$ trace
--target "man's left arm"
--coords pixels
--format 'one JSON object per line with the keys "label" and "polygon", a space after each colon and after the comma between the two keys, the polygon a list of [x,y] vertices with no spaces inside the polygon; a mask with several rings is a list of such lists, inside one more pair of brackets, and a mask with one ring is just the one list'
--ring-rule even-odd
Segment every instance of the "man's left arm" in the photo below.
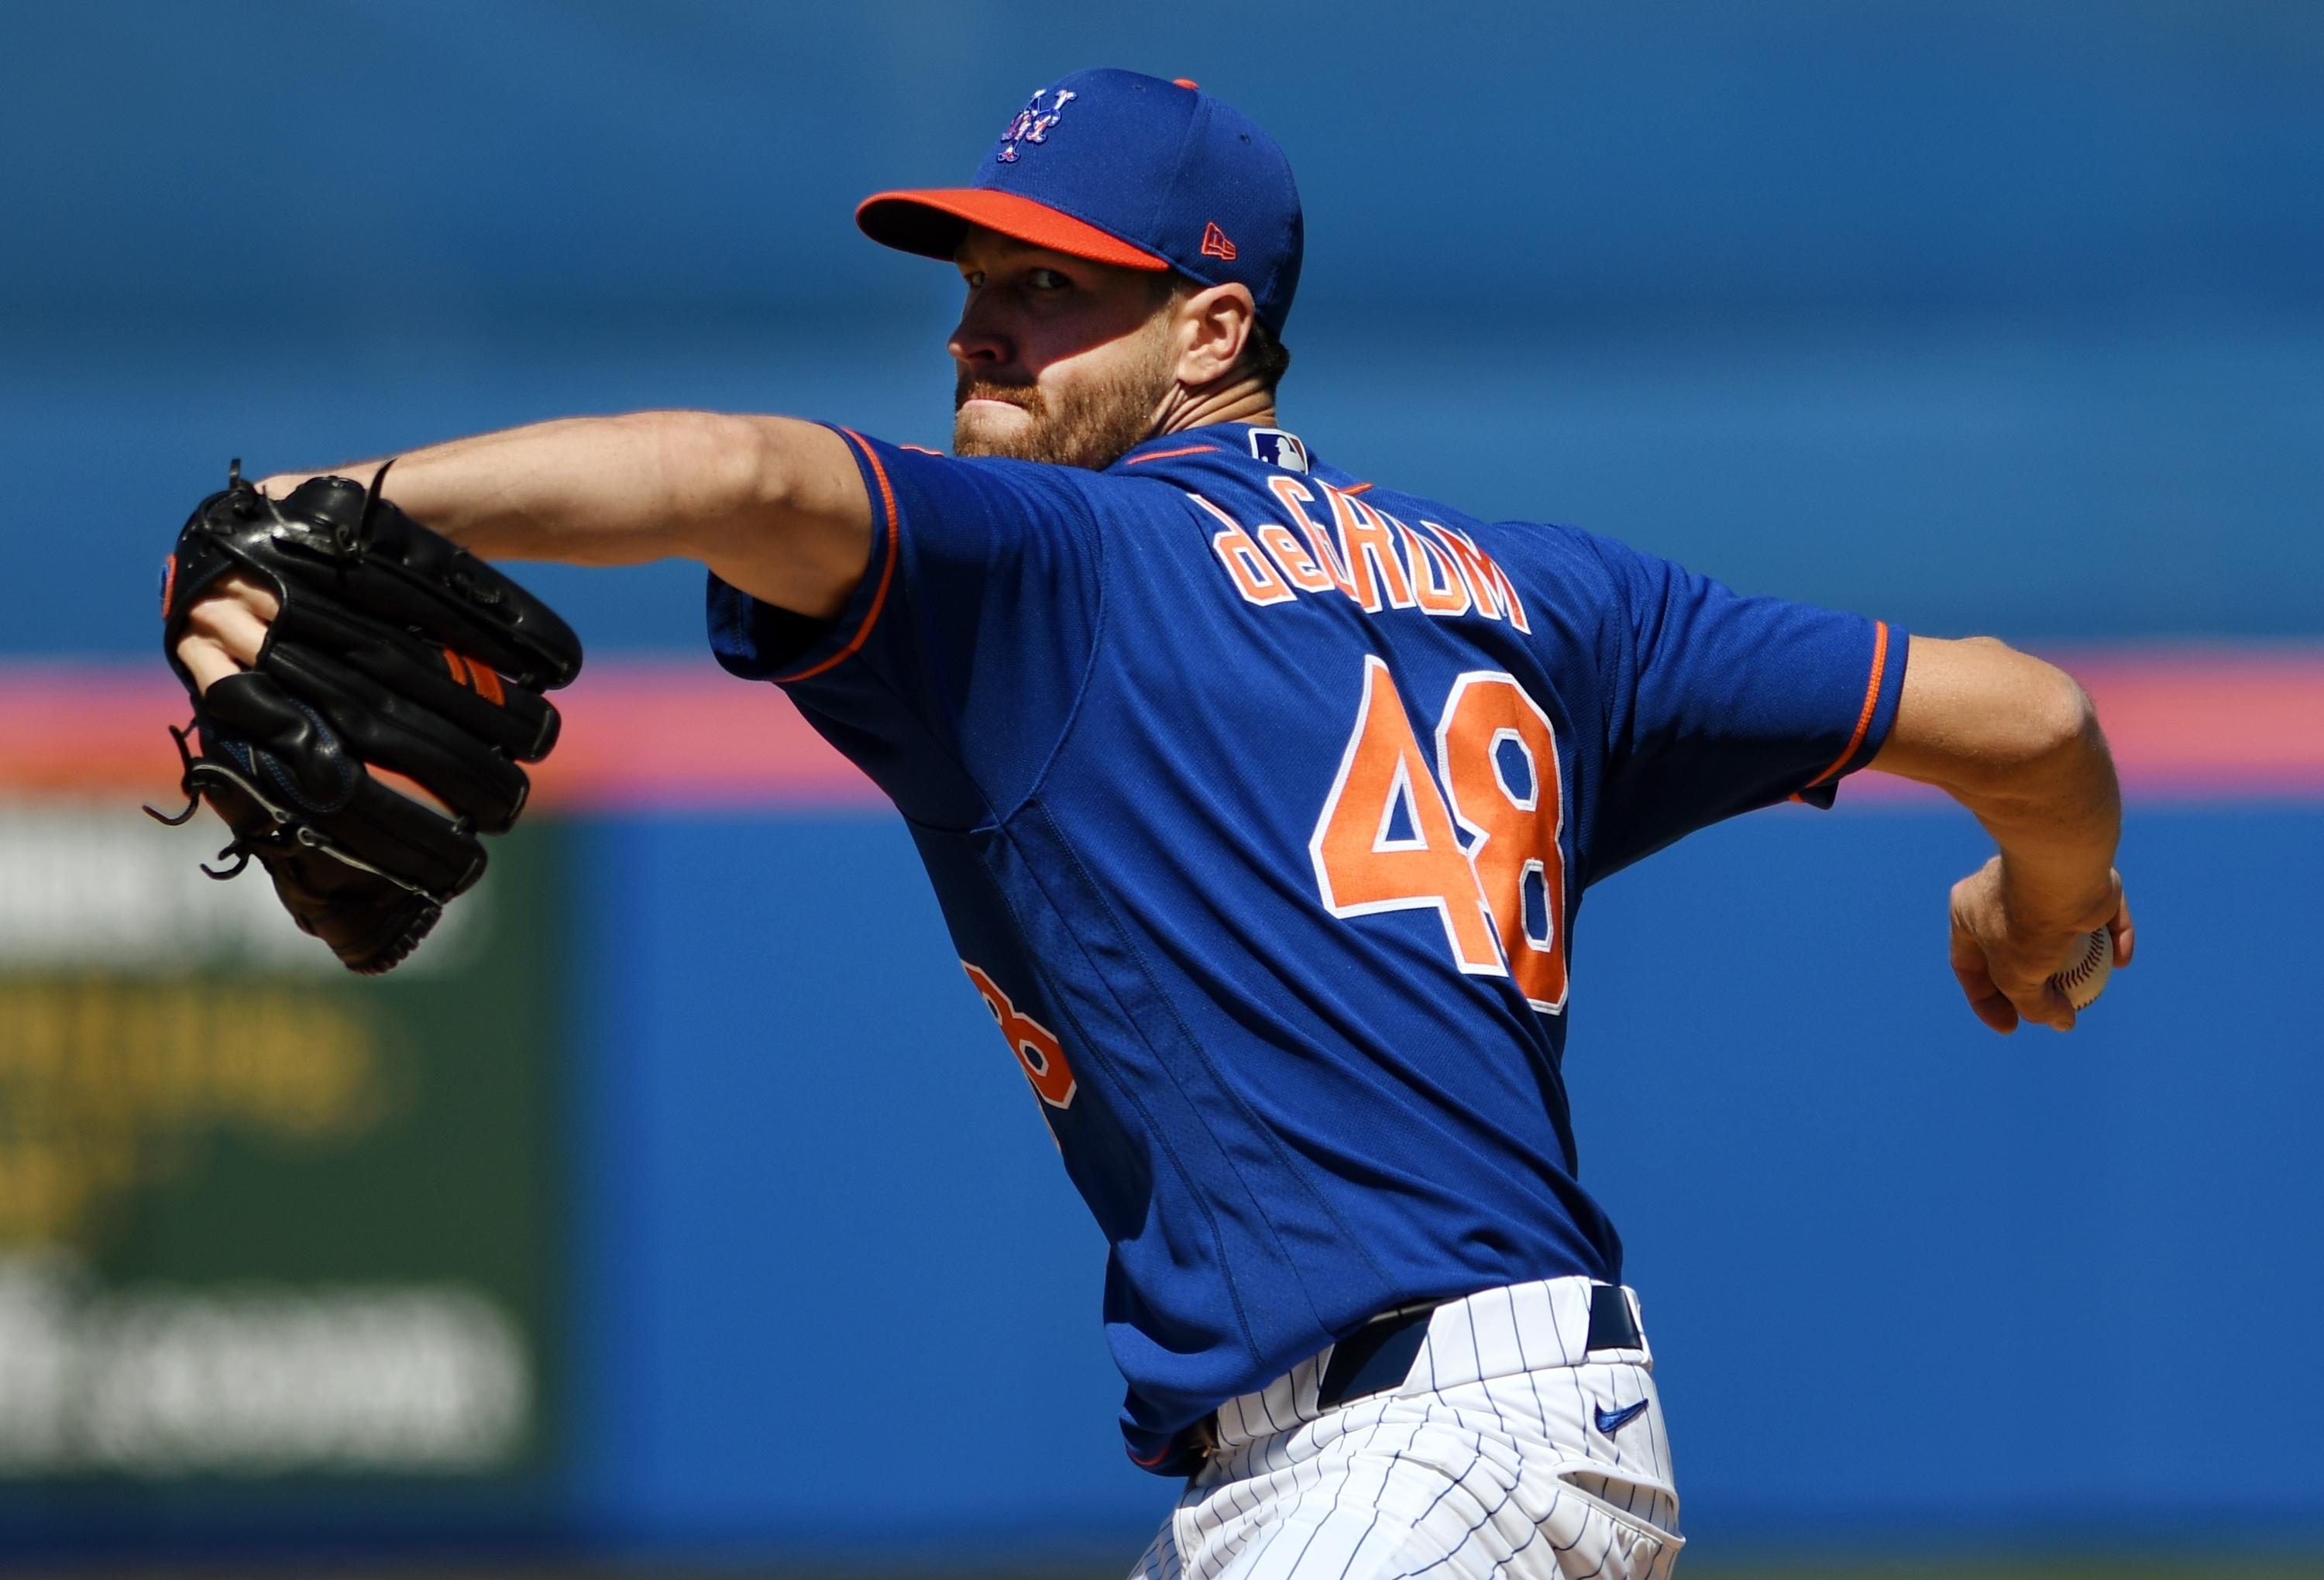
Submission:
{"label": "man's left arm", "polygon": [[[653,410],[620,417],[558,419],[435,445],[397,456],[383,491],[407,514],[486,560],[525,559],[606,567],[679,556],[704,562],[725,582],[769,603],[813,619],[829,619],[844,608],[863,574],[872,547],[872,504],[844,438],[825,427],[785,418]],[[239,574],[226,579],[190,611],[177,655],[203,687],[254,663],[278,605],[272,592]],[[279,501],[316,473],[269,476],[259,488]],[[334,473],[368,482],[379,462],[333,468]]]}
{"label": "man's left arm", "polygon": [[[671,410],[543,422],[426,446],[397,457],[384,491],[406,512],[481,557],[613,566],[680,556],[703,562],[731,584],[798,613],[825,619],[844,606],[869,556],[872,508],[844,437],[819,424],[779,417]],[[280,500],[311,473],[268,477],[261,491]],[[358,481],[368,480],[377,462],[339,469]]]}

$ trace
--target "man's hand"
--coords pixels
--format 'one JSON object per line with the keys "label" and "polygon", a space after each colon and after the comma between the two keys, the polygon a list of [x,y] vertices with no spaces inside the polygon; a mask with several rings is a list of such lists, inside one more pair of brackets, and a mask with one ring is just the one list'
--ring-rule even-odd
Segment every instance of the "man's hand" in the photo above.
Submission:
{"label": "man's hand", "polygon": [[190,607],[186,616],[185,631],[174,648],[180,661],[193,676],[200,692],[207,693],[215,683],[256,664],[271,622],[280,611],[280,602],[272,592],[238,573],[228,576]]}
{"label": "man's hand", "polygon": [[2050,979],[2071,960],[2088,934],[2104,926],[2112,932],[2114,967],[2128,966],[2135,950],[2135,931],[2118,873],[2110,869],[2104,887],[2086,896],[2047,902],[2040,896],[2016,892],[2004,858],[1997,855],[1977,872],[1957,883],[1951,892],[1950,962],[1974,1012],[1997,1033],[2009,1033],[2024,1019],[2067,1032],[2075,1024],[2075,1011]]}
{"label": "man's hand", "polygon": [[556,742],[559,718],[544,693],[571,682],[583,662],[579,641],[556,612],[493,566],[472,556],[358,482],[320,478],[275,501],[231,474],[227,488],[202,501],[180,533],[164,577],[163,648],[193,700],[194,729],[174,730],[189,804],[162,822],[184,823],[206,800],[231,829],[222,877],[260,862],[296,923],[327,944],[351,970],[372,975],[397,966],[433,926],[446,904],[476,882],[488,860],[479,837],[507,831],[530,799],[524,765],[541,760]]}

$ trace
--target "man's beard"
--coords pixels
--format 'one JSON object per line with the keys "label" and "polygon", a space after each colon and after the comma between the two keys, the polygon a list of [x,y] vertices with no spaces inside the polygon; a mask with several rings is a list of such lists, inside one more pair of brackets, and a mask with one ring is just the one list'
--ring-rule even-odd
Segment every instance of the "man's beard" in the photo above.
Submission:
{"label": "man's beard", "polygon": [[[976,378],[964,370],[956,381],[954,454],[964,456],[993,456],[1102,470],[1150,435],[1169,378],[1165,343],[1157,342],[1130,366],[1105,376],[1059,400],[1033,384],[1001,384]],[[1003,433],[972,427],[962,413],[966,401],[986,398],[1019,407],[1032,418],[1029,424],[1011,423]]]}

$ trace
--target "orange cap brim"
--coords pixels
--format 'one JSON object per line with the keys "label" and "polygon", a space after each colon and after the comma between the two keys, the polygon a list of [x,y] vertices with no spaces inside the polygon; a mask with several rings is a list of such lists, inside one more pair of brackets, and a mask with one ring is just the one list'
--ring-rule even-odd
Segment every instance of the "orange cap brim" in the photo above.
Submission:
{"label": "orange cap brim", "polygon": [[855,221],[865,234],[887,246],[934,258],[952,260],[970,226],[980,226],[1028,243],[1077,257],[1131,269],[1158,271],[1173,267],[1167,261],[1050,207],[1015,194],[983,188],[881,192],[864,199],[856,209]]}

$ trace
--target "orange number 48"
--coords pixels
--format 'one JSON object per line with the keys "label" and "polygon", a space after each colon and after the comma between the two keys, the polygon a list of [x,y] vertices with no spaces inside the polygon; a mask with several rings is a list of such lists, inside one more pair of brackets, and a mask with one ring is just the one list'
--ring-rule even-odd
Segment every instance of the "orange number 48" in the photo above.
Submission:
{"label": "orange number 48", "polygon": [[[1433,764],[1420,744],[1385,662],[1367,655],[1363,698],[1335,780],[1309,843],[1322,900],[1342,918],[1409,908],[1438,911],[1455,961],[1464,974],[1509,977],[1536,1011],[1561,1013],[1568,994],[1563,929],[1564,870],[1560,845],[1563,807],[1554,730],[1543,708],[1506,672],[1469,672],[1455,679],[1440,713]],[[1471,836],[1464,850],[1455,826]]]}

